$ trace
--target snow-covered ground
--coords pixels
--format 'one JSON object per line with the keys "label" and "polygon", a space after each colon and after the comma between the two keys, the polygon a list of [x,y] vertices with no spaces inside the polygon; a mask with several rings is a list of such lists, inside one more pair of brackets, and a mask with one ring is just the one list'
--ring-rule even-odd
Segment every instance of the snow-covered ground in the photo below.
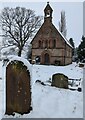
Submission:
{"label": "snow-covered ground", "polygon": [[[67,66],[52,66],[36,65],[32,65],[32,89],[32,106],[33,110],[28,114],[21,115],[19,114],[15,114],[15,116],[10,116],[4,115],[4,110],[5,112],[3,105],[4,105],[3,94],[3,83],[1,79],[0,82],[0,118],[1,118],[3,114],[3,117],[11,118],[9,117],[19,118],[17,117],[24,118],[83,118],[83,91],[81,92],[76,91],[78,90],[73,91],[68,89],[62,89],[54,87],[52,87],[49,85],[47,85],[45,86],[37,82],[36,81],[36,80],[40,80],[46,84],[48,84],[49,80],[51,80],[53,74],[56,73],[62,73],[69,77],[67,78],[80,79],[80,77],[83,81],[83,69],[79,67],[77,67],[79,66],[75,63],[72,64]],[[0,70],[0,78],[3,78],[2,73]],[[2,65],[2,64],[0,61],[0,69]]]}

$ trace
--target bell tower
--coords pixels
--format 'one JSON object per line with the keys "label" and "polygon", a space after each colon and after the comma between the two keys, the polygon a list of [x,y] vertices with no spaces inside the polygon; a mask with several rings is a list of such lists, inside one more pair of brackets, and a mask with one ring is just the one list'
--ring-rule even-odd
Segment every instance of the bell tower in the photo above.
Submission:
{"label": "bell tower", "polygon": [[50,20],[51,23],[52,21],[52,13],[53,11],[49,4],[49,2],[47,2],[47,4],[44,10],[44,21],[49,20]]}

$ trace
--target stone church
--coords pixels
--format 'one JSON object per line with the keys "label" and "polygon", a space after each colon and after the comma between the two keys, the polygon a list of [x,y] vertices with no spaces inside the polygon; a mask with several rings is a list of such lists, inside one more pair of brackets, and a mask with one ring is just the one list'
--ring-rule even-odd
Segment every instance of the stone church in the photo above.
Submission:
{"label": "stone church", "polygon": [[37,33],[34,37],[31,43],[32,45],[32,63],[40,64],[49,65],[67,65],[72,63],[72,47],[68,41],[68,40],[64,38],[64,37],[58,29],[53,25],[52,20],[52,14],[53,10],[49,4],[49,2],[47,2],[47,4],[44,10],[44,22],[40,28]]}

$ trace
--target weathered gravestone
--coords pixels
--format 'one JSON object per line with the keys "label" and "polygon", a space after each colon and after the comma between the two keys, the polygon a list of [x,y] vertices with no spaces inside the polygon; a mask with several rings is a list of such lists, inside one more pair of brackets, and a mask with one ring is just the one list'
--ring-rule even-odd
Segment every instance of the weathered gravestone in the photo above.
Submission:
{"label": "weathered gravestone", "polygon": [[27,68],[23,63],[22,61],[14,60],[15,61],[11,61],[7,66],[6,71],[6,114],[13,114],[13,112],[16,112],[22,114],[29,113],[31,109],[31,94],[30,79],[30,73],[27,69]]}
{"label": "weathered gravestone", "polygon": [[52,82],[51,86],[55,86],[56,87],[68,89],[68,77],[63,74],[57,73],[59,74],[54,74],[52,77]]}

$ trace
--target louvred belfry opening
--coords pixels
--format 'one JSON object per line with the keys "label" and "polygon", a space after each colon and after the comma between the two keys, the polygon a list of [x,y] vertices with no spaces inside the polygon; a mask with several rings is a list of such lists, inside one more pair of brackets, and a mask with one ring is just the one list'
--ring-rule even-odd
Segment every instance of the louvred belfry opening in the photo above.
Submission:
{"label": "louvred belfry opening", "polygon": [[51,22],[52,20],[52,13],[53,11],[49,4],[49,2],[47,2],[47,5],[44,10],[44,20],[47,20],[49,18]]}

